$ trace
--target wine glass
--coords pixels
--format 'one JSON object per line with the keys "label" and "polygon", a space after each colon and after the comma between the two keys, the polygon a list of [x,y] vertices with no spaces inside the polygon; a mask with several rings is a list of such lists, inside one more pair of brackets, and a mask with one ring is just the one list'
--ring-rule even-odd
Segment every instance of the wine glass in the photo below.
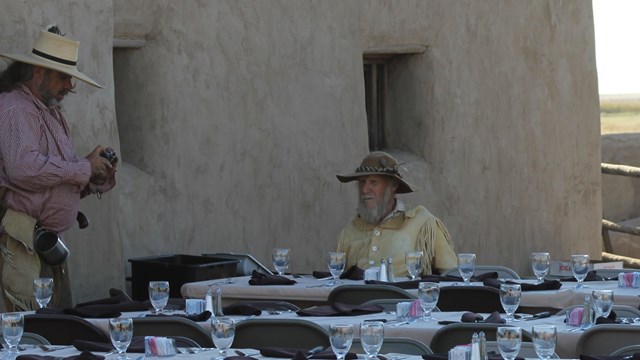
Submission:
{"label": "wine glass", "polygon": [[274,248],[272,251],[272,260],[274,267],[276,271],[279,275],[284,275],[285,271],[288,269],[290,260],[290,249],[286,248]]}
{"label": "wine glass", "polygon": [[329,329],[330,337],[330,342],[332,349],[336,356],[337,360],[344,360],[346,355],[350,349],[353,339],[353,326],[349,324],[331,324]]}
{"label": "wine glass", "polygon": [[583,282],[587,275],[589,270],[589,265],[590,259],[589,255],[583,255],[571,255],[571,265],[573,274],[577,281],[576,287],[575,285],[574,288],[579,289],[584,287]]}
{"label": "wine glass", "polygon": [[3,313],[1,317],[2,329],[3,337],[6,344],[8,348],[9,354],[14,355],[18,354],[18,345],[21,339],[23,334],[24,324],[24,318],[22,313]]}
{"label": "wine glass", "polygon": [[592,293],[592,299],[594,300],[594,304],[595,318],[601,317],[608,317],[611,312],[614,301],[614,294],[613,290],[593,290]]}
{"label": "wine glass", "polygon": [[367,358],[372,360],[377,359],[377,355],[380,350],[383,343],[384,337],[384,324],[379,321],[363,321],[360,326],[360,335],[361,341],[363,348],[367,355]]}
{"label": "wine glass", "polygon": [[52,297],[53,289],[53,278],[37,278],[33,280],[33,286],[34,296],[40,308],[45,308],[50,301]]}
{"label": "wine glass", "polygon": [[423,318],[424,321],[435,320],[432,315],[432,311],[435,307],[438,301],[440,289],[438,283],[426,282],[420,282],[419,285],[418,294],[420,305],[424,313]]}
{"label": "wine glass", "polygon": [[521,284],[501,284],[499,292],[500,294],[500,300],[503,308],[507,316],[505,320],[508,322],[512,322],[516,321],[514,317],[514,313],[519,306],[521,298]]}
{"label": "wine glass", "polygon": [[520,350],[522,339],[522,333],[520,327],[498,327],[497,329],[496,338],[499,351],[503,358],[507,360],[514,360],[518,354]]}
{"label": "wine glass", "polygon": [[167,304],[169,298],[169,294],[170,290],[168,281],[149,281],[149,298],[154,309],[156,313],[162,313],[164,308]]}
{"label": "wine glass", "polygon": [[226,358],[226,350],[230,348],[234,340],[235,332],[235,322],[232,318],[226,317],[212,317],[211,320],[211,334],[215,347],[219,349],[219,351],[221,358]]}
{"label": "wine glass", "polygon": [[551,260],[549,252],[536,252],[531,254],[531,266],[534,274],[538,280],[538,283],[542,283],[545,276],[549,273]]}
{"label": "wine glass", "polygon": [[410,251],[406,252],[405,261],[408,273],[411,279],[413,281],[422,270],[422,261],[424,254],[422,251]]}
{"label": "wine glass", "polygon": [[532,329],[532,339],[534,348],[536,353],[540,359],[550,359],[554,354],[556,345],[557,337],[557,328],[553,325],[535,325]]}
{"label": "wine glass", "polygon": [[129,359],[126,355],[126,351],[130,344],[133,336],[133,318],[113,318],[109,320],[109,332],[111,341],[118,354],[117,359],[120,360],[124,360]]}
{"label": "wine glass", "polygon": [[458,270],[460,274],[464,281],[462,285],[470,285],[470,278],[472,277],[475,270],[476,256],[475,254],[467,253],[457,254]]}
{"label": "wine glass", "polygon": [[346,261],[346,254],[343,252],[329,252],[328,265],[329,270],[333,278],[331,285],[336,285],[340,283],[339,277],[344,270]]}

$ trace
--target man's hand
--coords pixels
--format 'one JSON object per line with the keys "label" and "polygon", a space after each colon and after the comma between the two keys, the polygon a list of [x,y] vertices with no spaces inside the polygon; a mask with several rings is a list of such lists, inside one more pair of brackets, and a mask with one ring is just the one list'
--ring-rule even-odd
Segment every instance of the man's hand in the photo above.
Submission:
{"label": "man's hand", "polygon": [[85,158],[90,161],[91,165],[91,182],[98,184],[103,184],[106,180],[114,175],[116,171],[114,166],[105,158],[99,155],[106,149],[99,145]]}

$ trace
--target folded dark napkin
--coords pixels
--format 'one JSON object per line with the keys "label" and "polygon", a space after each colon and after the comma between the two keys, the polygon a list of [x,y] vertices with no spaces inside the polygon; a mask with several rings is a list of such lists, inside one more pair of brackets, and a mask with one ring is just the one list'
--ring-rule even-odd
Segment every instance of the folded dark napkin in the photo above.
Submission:
{"label": "folded dark napkin", "polygon": [[296,312],[300,316],[353,316],[377,313],[381,313],[384,309],[380,306],[376,305],[356,305],[340,303],[335,303],[328,305],[321,305],[299,310]]}
{"label": "folded dark napkin", "polygon": [[249,282],[250,285],[291,285],[296,284],[296,281],[279,275],[273,275],[260,273],[255,270],[253,270]]}
{"label": "folded dark napkin", "polygon": [[[197,314],[148,314],[144,316],[147,317],[179,317],[188,319],[197,322],[201,322],[209,320],[211,317],[211,312],[205,310],[204,312]],[[227,314],[225,311],[225,314],[230,315],[237,315],[235,314]],[[242,314],[237,314],[240,315]]]}
{"label": "folded dark napkin", "polygon": [[603,317],[601,316],[596,318],[595,323],[596,325],[601,324],[622,324],[622,321],[618,320],[617,319],[617,314],[613,311],[611,311],[609,315],[607,317]]}
{"label": "folded dark napkin", "polygon": [[[586,277],[585,277],[584,281],[601,281],[603,277],[598,276],[595,270],[592,270],[588,272]],[[568,277],[564,277],[559,279],[560,281],[565,282],[577,282],[577,280],[572,276]]]}
{"label": "folded dark napkin", "polygon": [[247,303],[241,302],[237,302],[239,303],[234,303],[223,307],[223,313],[226,315],[241,315],[246,316],[253,315],[257,316],[261,315],[262,311],[261,309],[257,307]]}
{"label": "folded dark napkin", "polygon": [[[268,347],[260,349],[260,354],[265,357],[282,358],[295,358],[297,357],[302,360],[307,359],[306,354],[310,349],[281,348],[273,347]],[[319,352],[314,353],[309,359],[337,359],[331,348],[331,347],[326,349]],[[357,359],[357,354],[350,352],[346,354],[345,359]]]}
{"label": "folded dark napkin", "polygon": [[[114,346],[110,343],[106,343],[83,340],[74,340],[73,345],[77,350],[82,351],[108,352],[114,350]],[[126,351],[133,353],[145,353],[145,336],[137,336],[132,338],[131,344],[129,346]]]}
{"label": "folded dark napkin", "polygon": [[545,280],[541,283],[537,284],[523,283],[511,280],[501,281],[498,279],[485,279],[482,283],[486,286],[497,288],[499,289],[501,284],[505,283],[508,284],[517,284],[521,285],[521,291],[533,291],[552,290],[556,290],[560,289],[562,285],[560,281],[556,280]]}
{"label": "folded dark napkin", "polygon": [[[427,355],[422,355],[423,360],[448,360],[448,354],[431,354]],[[487,351],[487,359],[490,360],[503,360],[502,356],[500,354],[493,351],[489,351],[488,353]],[[516,357],[515,360],[524,360],[524,358],[520,357]]]}
{"label": "folded dark napkin", "polygon": [[636,352],[631,355],[592,355],[580,354],[579,357],[580,360],[640,360],[640,352]]}
{"label": "folded dark napkin", "polygon": [[[360,268],[356,265],[352,265],[348,270],[343,272],[340,276],[340,279],[359,280],[364,280],[364,270]],[[332,276],[330,272],[326,271],[313,271],[312,276],[319,279],[328,277]]]}
{"label": "folded dark napkin", "polygon": [[495,311],[489,315],[486,319],[480,315],[475,313],[469,312],[464,313],[461,318],[461,322],[469,322],[476,323],[474,322],[483,323],[492,323],[503,324],[507,322],[501,317],[499,312]]}
{"label": "folded dark napkin", "polygon": [[82,351],[80,354],[67,357],[52,356],[46,355],[37,355],[33,354],[25,355],[20,355],[16,357],[16,360],[103,360],[106,358],[103,356],[94,354],[89,351]]}

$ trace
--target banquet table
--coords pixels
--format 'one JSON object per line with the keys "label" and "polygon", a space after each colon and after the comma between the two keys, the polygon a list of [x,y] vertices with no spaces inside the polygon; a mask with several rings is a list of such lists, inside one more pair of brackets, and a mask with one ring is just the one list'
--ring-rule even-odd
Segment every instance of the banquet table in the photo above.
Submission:
{"label": "banquet table", "polygon": [[[438,321],[460,321],[463,312],[434,312],[433,315],[437,321],[424,321],[420,320],[408,323],[399,323],[395,321],[395,314],[381,312],[373,314],[354,316],[331,316],[323,317],[299,316],[294,312],[274,315],[264,312],[254,319],[295,318],[316,323],[328,329],[331,324],[340,323],[353,324],[355,331],[354,336],[359,338],[359,325],[363,320],[382,319],[386,321],[385,328],[385,337],[406,337],[415,339],[429,345],[433,336],[443,325],[438,324]],[[531,333],[532,325],[555,325],[558,329],[556,353],[562,358],[574,358],[575,348],[582,331],[577,331],[575,327],[564,324],[565,316],[552,316],[547,318],[514,322],[508,325],[518,326]],[[87,319],[107,334],[108,334],[108,319]],[[122,313],[122,316],[136,317],[143,316],[148,313],[142,312]],[[210,321],[197,323],[206,330],[210,332]],[[255,317],[239,316],[231,316],[238,321],[242,321]],[[640,330],[640,322],[635,324]],[[489,314],[481,314],[486,318]]]}
{"label": "banquet table", "polygon": [[[332,286],[322,286],[328,281],[322,281],[309,276],[298,277],[294,279],[297,283],[293,285],[273,285],[253,286],[248,284],[249,276],[231,278],[231,283],[227,283],[227,280],[214,280],[186,283],[181,288],[181,293],[184,298],[204,298],[209,287],[220,287],[223,295],[223,304],[227,304],[239,301],[258,300],[279,300],[291,302],[302,307],[326,302],[329,294],[333,288]],[[590,294],[593,290],[610,289],[614,290],[616,305],[626,305],[640,309],[640,288],[619,288],[617,281],[589,281],[580,289],[575,289],[576,282],[563,282],[560,290],[523,291],[520,306],[528,308],[546,308],[559,310],[573,305],[582,304],[585,295]],[[364,284],[364,281],[348,280],[341,280],[343,284]],[[450,286],[458,284],[449,282],[441,282],[440,286]],[[535,280],[517,280],[523,283],[535,283]],[[417,289],[408,289],[410,293],[417,295]]]}

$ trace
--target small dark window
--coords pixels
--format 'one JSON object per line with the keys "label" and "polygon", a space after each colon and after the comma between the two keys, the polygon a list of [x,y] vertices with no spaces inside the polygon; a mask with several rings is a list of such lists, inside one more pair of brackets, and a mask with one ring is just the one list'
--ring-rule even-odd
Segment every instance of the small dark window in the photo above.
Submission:
{"label": "small dark window", "polygon": [[385,147],[384,138],[384,126],[386,106],[385,107],[386,95],[386,63],[379,61],[364,60],[365,99],[368,129],[369,151],[381,150]]}

